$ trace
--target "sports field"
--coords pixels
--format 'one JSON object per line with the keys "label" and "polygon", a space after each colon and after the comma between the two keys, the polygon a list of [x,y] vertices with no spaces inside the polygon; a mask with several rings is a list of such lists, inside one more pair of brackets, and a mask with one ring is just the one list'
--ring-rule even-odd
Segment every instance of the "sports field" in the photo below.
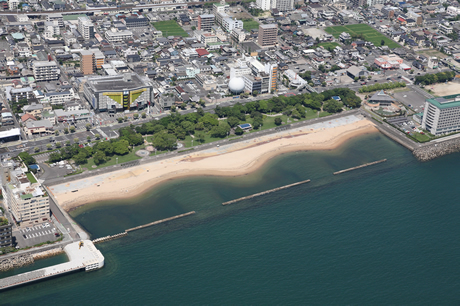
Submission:
{"label": "sports field", "polygon": [[363,34],[365,40],[373,43],[376,47],[381,46],[381,41],[384,40],[386,46],[390,48],[396,48],[401,47],[400,45],[379,32],[368,25],[364,24],[354,24],[352,25],[326,27],[325,31],[332,35],[336,38],[338,38],[342,32],[346,32],[353,36],[356,35]]}
{"label": "sports field", "polygon": [[172,20],[167,20],[169,21],[164,21],[154,22],[153,25],[157,30],[162,31],[162,33],[163,37],[171,36],[175,36],[188,37],[189,35],[180,27],[176,21]]}

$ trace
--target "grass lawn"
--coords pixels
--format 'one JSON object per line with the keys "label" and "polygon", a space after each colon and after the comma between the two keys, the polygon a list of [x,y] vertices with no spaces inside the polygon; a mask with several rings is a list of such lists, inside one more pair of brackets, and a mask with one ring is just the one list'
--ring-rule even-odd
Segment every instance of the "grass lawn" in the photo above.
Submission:
{"label": "grass lawn", "polygon": [[111,166],[117,164],[117,156],[118,158],[118,164],[122,164],[123,163],[140,159],[141,157],[135,155],[135,151],[136,152],[141,148],[135,148],[135,150],[128,153],[129,154],[118,156],[116,155],[112,156],[110,160],[100,165],[93,168],[94,164],[93,158],[88,159],[88,160],[87,164],[83,165],[82,164],[82,168],[86,168],[91,171],[92,170],[99,169],[105,167]]}
{"label": "grass lawn", "polygon": [[164,37],[171,36],[175,36],[188,37],[189,35],[179,26],[177,22],[173,20],[168,20],[170,21],[164,21],[154,22],[153,25],[157,30],[162,31],[163,38]]}
{"label": "grass lawn", "polygon": [[259,23],[256,21],[252,19],[248,21],[243,20],[243,26],[244,30],[249,31],[249,32],[253,29],[258,29],[259,27]]}
{"label": "grass lawn", "polygon": [[339,43],[331,42],[326,42],[324,43],[320,43],[317,45],[318,47],[321,46],[325,48],[325,49],[330,48],[328,47],[334,48],[341,45],[337,44]]}
{"label": "grass lawn", "polygon": [[351,24],[353,25],[327,27],[325,31],[337,38],[339,37],[342,32],[346,32],[353,36],[354,35],[363,34],[364,38],[368,41],[373,43],[376,47],[381,46],[381,41],[384,40],[386,46],[392,49],[395,48],[401,47],[400,45],[368,25],[364,24]]}
{"label": "grass lawn", "polygon": [[32,173],[28,172],[27,171],[26,175],[30,182],[32,184],[37,182]]}
{"label": "grass lawn", "polygon": [[420,142],[427,142],[431,140],[431,139],[428,135],[424,134],[422,134],[414,132],[411,136],[418,140]]}

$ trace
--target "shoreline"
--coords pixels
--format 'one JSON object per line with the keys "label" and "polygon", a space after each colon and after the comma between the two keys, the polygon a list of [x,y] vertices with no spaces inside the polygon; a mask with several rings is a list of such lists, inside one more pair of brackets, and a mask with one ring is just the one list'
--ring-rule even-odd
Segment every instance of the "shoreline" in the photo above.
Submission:
{"label": "shoreline", "polygon": [[[68,212],[90,203],[113,200],[119,200],[138,197],[150,191],[159,184],[175,179],[197,176],[217,176],[236,177],[246,175],[259,169],[273,158],[290,152],[305,151],[332,150],[341,146],[349,140],[358,136],[378,132],[374,123],[366,119],[360,119],[353,122],[333,127],[313,129],[309,126],[281,132],[234,144],[228,144],[208,150],[191,153],[187,155],[154,162],[88,178],[49,187],[61,208]],[[71,190],[78,190],[76,193]]]}

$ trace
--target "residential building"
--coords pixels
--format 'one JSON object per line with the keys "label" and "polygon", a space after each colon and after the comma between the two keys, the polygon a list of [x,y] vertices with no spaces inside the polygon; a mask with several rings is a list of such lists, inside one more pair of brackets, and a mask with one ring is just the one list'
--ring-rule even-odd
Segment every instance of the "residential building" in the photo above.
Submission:
{"label": "residential building", "polygon": [[453,31],[453,27],[447,22],[443,23],[442,22],[439,26],[439,30],[442,34],[447,35],[452,33]]}
{"label": "residential building", "polygon": [[215,18],[216,23],[220,25],[222,22],[223,18],[228,17],[229,17],[227,13],[226,15],[226,10],[229,9],[229,5],[224,2],[226,1],[222,1],[219,3],[214,3],[213,6],[213,11],[212,11]]}
{"label": "residential building", "polygon": [[55,61],[37,61],[33,62],[33,71],[34,77],[36,81],[44,81],[57,80],[59,77],[60,71]]}
{"label": "residential building", "polygon": [[153,85],[147,80],[134,73],[126,73],[122,75],[108,76],[94,77],[88,78],[88,79],[83,88],[84,96],[91,106],[98,111],[106,111],[113,112],[134,109],[141,109],[146,107],[153,99]]}
{"label": "residential building", "polygon": [[367,5],[370,7],[372,7],[378,4],[384,5],[385,4],[385,0],[367,0]]}
{"label": "residential building", "polygon": [[258,40],[258,44],[262,47],[272,46],[276,44],[277,42],[277,36],[278,28],[277,24],[261,24],[260,26],[259,24]]}
{"label": "residential building", "polygon": [[430,57],[428,58],[427,67],[431,69],[435,69],[439,67],[438,66],[439,61],[437,57]]}
{"label": "residential building", "polygon": [[198,30],[204,31],[207,32],[211,32],[211,28],[213,27],[215,19],[215,16],[212,14],[204,14],[198,16]]}
{"label": "residential building", "polygon": [[54,20],[55,21],[48,21],[44,22],[44,37],[47,39],[52,40],[50,39],[55,39],[55,36],[60,35],[60,29],[58,21]]}
{"label": "residential building", "polygon": [[207,75],[202,73],[195,75],[195,80],[196,80],[198,84],[206,90],[216,90],[217,88],[217,82],[215,77],[211,75]]}
{"label": "residential building", "polygon": [[231,35],[233,40],[238,43],[243,42],[246,38],[246,34],[244,30],[245,29],[242,29],[236,28],[232,30]]}
{"label": "residential building", "polygon": [[122,42],[128,39],[132,39],[133,37],[133,33],[130,31],[126,30],[122,31],[118,31],[116,28],[112,28],[112,29],[105,32],[105,36],[108,42],[113,43]]}
{"label": "residential building", "polygon": [[279,10],[278,11],[282,12],[289,11],[294,9],[294,0],[276,0],[276,4],[275,8]]}
{"label": "residential building", "polygon": [[6,87],[5,92],[7,100],[17,102],[22,99],[29,99],[33,97],[34,97],[33,90],[31,87],[14,88],[10,86]]}
{"label": "residential building", "polygon": [[94,56],[95,65],[96,69],[102,69],[102,65],[106,64],[105,63],[105,56],[103,52],[98,49],[89,49],[89,51],[93,52]]}
{"label": "residential building", "polygon": [[57,21],[59,27],[64,27],[64,22],[63,17],[61,13],[55,13],[51,14],[48,14],[47,17],[46,21]]}
{"label": "residential building", "polygon": [[20,3],[20,1],[18,0],[8,0],[8,4],[9,10],[13,10],[15,11],[17,10]]}
{"label": "residential building", "polygon": [[232,32],[235,29],[243,29],[243,21],[228,17],[222,20],[222,26],[224,30],[228,32]]}
{"label": "residential building", "polygon": [[65,104],[65,103],[70,101],[75,98],[75,94],[72,88],[68,91],[56,92],[48,92],[44,94],[44,98],[40,100],[43,103],[49,103],[52,105]]}
{"label": "residential building", "polygon": [[4,220],[6,220],[7,224],[3,225],[0,225],[0,248],[11,246],[12,246],[13,239],[12,236],[12,224],[8,222],[8,220],[0,215],[0,222]]}
{"label": "residential building", "polygon": [[90,40],[88,39],[94,38],[95,31],[94,30],[94,26],[90,19],[87,17],[78,17],[78,31],[82,36],[85,40]]}
{"label": "residential building", "polygon": [[265,11],[270,10],[272,8],[271,5],[271,0],[257,0],[256,3],[257,7]]}
{"label": "residential building", "polygon": [[445,134],[460,131],[460,96],[456,95],[453,99],[452,96],[440,97],[426,100],[422,122],[422,129],[424,129],[435,135]]}
{"label": "residential building", "polygon": [[94,74],[95,70],[96,70],[95,61],[95,56],[93,52],[88,50],[81,50],[80,52],[81,56],[80,61],[80,66],[81,72],[85,75],[89,75]]}
{"label": "residential building", "polygon": [[21,166],[13,164],[13,162],[2,163],[1,171],[2,173],[2,192],[4,200],[4,204],[11,213],[16,222],[27,225],[44,221],[49,220],[50,215],[49,198],[45,189],[37,180],[33,173],[29,172],[26,166],[22,165]]}
{"label": "residential building", "polygon": [[203,44],[214,43],[214,42],[218,42],[218,39],[216,35],[212,33],[204,32],[206,33],[202,33],[200,39]]}
{"label": "residential building", "polygon": [[146,18],[141,15],[142,16],[131,18],[127,18],[123,19],[123,23],[125,24],[127,28],[141,28],[148,27],[149,23],[147,18]]}

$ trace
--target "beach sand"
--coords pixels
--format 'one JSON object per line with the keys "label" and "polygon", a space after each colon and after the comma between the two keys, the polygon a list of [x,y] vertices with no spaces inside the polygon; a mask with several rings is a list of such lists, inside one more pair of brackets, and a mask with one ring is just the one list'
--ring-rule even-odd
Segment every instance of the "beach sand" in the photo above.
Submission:
{"label": "beach sand", "polygon": [[68,211],[85,204],[100,201],[133,197],[150,190],[154,186],[167,180],[190,176],[207,176],[211,175],[224,176],[240,176],[256,170],[269,160],[278,155],[289,152],[308,150],[328,150],[336,148],[351,138],[361,135],[376,132],[375,124],[359,116],[353,115],[327,122],[280,132],[250,140],[232,143],[209,149],[163,160],[149,163],[58,185],[54,185],[49,188],[62,208]]}

